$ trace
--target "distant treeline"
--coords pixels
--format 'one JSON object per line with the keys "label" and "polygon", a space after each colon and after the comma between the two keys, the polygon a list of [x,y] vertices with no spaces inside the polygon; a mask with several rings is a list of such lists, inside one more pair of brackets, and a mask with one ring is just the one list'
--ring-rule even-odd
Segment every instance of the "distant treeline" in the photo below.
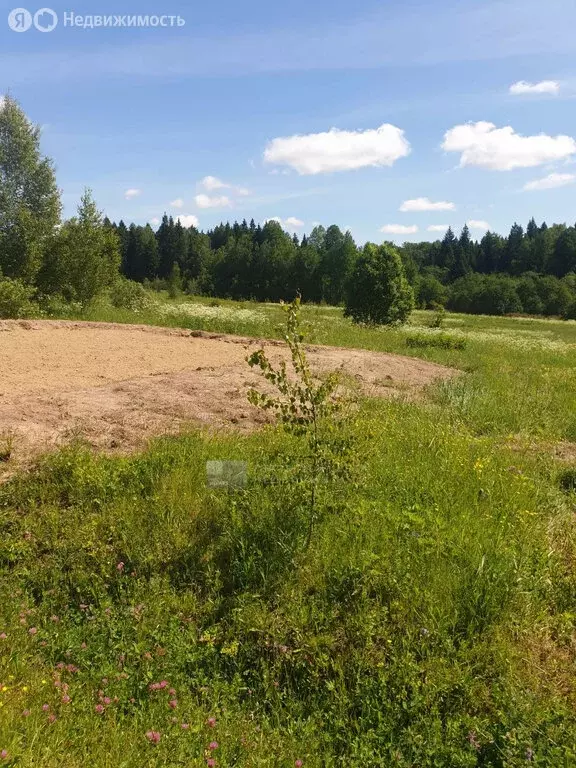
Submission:
{"label": "distant treeline", "polygon": [[[275,220],[260,226],[254,220],[222,224],[204,233],[194,228],[187,229],[166,214],[156,233],[150,226],[105,222],[118,234],[121,251],[121,271],[129,279],[159,285],[159,281],[172,281],[188,292],[243,300],[252,299],[263,301],[291,300],[298,291],[307,302],[343,303],[359,250],[351,234],[334,225],[328,227],[316,226],[308,236],[288,235]],[[494,314],[521,313],[576,317],[576,227],[561,225],[539,225],[532,219],[525,230],[518,224],[513,224],[508,238],[489,232],[478,242],[472,240],[466,225],[458,238],[450,228],[442,241],[406,243],[399,248],[407,278],[414,289],[418,306],[426,307],[442,304],[457,311]]]}

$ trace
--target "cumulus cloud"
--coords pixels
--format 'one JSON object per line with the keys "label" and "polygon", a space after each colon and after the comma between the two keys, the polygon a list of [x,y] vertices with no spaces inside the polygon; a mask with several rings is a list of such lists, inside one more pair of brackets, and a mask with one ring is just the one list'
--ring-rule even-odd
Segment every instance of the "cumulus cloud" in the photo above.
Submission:
{"label": "cumulus cloud", "polygon": [[576,141],[572,137],[565,135],[551,136],[544,134],[525,136],[518,134],[509,126],[498,128],[492,123],[484,121],[458,125],[446,132],[442,146],[445,151],[461,153],[460,167],[475,166],[498,171],[505,171],[523,167],[532,167],[551,162],[565,159],[576,153]]}
{"label": "cumulus cloud", "polygon": [[178,198],[170,202],[170,206],[174,208],[181,208],[184,206],[184,202],[182,198]]}
{"label": "cumulus cloud", "polygon": [[546,80],[536,83],[532,83],[521,80],[511,85],[509,89],[510,94],[514,95],[537,94],[548,94],[557,95],[560,90],[560,83],[552,80]]}
{"label": "cumulus cloud", "polygon": [[141,189],[131,188],[125,191],[124,195],[126,200],[131,200],[141,194]]}
{"label": "cumulus cloud", "polygon": [[292,216],[285,219],[275,216],[265,220],[266,222],[271,221],[277,222],[281,226],[286,229],[296,229],[304,226],[304,221]]}
{"label": "cumulus cloud", "polygon": [[421,198],[411,199],[403,202],[399,209],[402,212],[415,212],[438,211],[451,211],[455,209],[455,203],[446,201],[432,202],[428,197],[423,197]]}
{"label": "cumulus cloud", "polygon": [[326,132],[275,138],[267,146],[264,152],[264,162],[287,166],[295,170],[301,175],[309,175],[350,170],[371,166],[391,166],[399,159],[410,154],[410,145],[401,129],[391,124],[384,124],[376,129],[349,131],[333,128]]}
{"label": "cumulus cloud", "polygon": [[226,196],[215,196],[211,197],[203,193],[195,196],[195,202],[198,207],[203,209],[212,208],[225,208],[231,206],[231,200]]}
{"label": "cumulus cloud", "polygon": [[531,181],[525,184],[523,188],[526,191],[534,191],[545,190],[569,185],[576,181],[576,175],[567,173],[552,173],[543,178]]}
{"label": "cumulus cloud", "polygon": [[432,232],[443,232],[447,231],[450,225],[446,224],[447,225],[441,224],[435,224],[427,227],[427,231]]}
{"label": "cumulus cloud", "polygon": [[186,228],[193,227],[198,227],[200,223],[196,215],[190,214],[183,214],[176,217],[176,221],[180,222],[181,225]]}
{"label": "cumulus cloud", "polygon": [[206,176],[201,180],[200,184],[206,191],[210,192],[215,191],[219,189],[227,188],[229,185],[225,183],[216,177],[212,176]]}
{"label": "cumulus cloud", "polygon": [[152,226],[156,226],[160,224],[160,218],[156,217],[153,217],[149,222]]}
{"label": "cumulus cloud", "polygon": [[399,235],[407,235],[414,234],[418,232],[418,227],[415,225],[410,226],[398,224],[389,224],[381,227],[379,231],[386,234]]}
{"label": "cumulus cloud", "polygon": [[469,229],[482,230],[486,231],[490,229],[490,225],[486,221],[482,220],[469,220],[466,222]]}
{"label": "cumulus cloud", "polygon": [[234,194],[242,197],[251,195],[250,189],[240,186],[236,186],[230,183],[222,181],[222,180],[214,176],[206,176],[199,182],[199,186],[208,192],[212,192],[225,189],[229,190]]}

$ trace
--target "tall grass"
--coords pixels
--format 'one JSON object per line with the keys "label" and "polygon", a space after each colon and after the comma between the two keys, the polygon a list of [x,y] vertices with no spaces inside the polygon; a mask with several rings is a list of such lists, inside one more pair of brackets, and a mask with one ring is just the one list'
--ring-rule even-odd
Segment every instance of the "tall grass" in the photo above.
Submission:
{"label": "tall grass", "polygon": [[[502,439],[512,431],[550,439],[567,436],[573,423],[573,325],[448,316],[444,332],[468,335],[465,350],[406,347],[407,336],[426,327],[426,318],[416,315],[412,329],[371,330],[353,328],[332,308],[305,308],[316,341],[421,355],[468,371],[459,380],[434,388],[423,403],[365,401],[343,429],[356,443],[359,460],[353,483],[337,483],[318,499],[319,513],[309,548],[302,546],[308,515],[286,469],[302,455],[301,440],[272,427],[248,437],[200,432],[157,440],[141,455],[116,458],[94,455],[78,444],[45,458],[34,471],[0,487],[0,745],[6,765],[48,768],[174,766],[474,766],[575,766],[576,723],[573,678],[576,594],[574,492],[547,453],[511,450]],[[204,474],[206,459],[247,460],[250,478],[246,488],[231,491],[207,489]],[[278,308],[258,305],[269,329],[282,318]],[[541,346],[527,349],[516,343],[517,327]],[[260,321],[241,320],[256,334]]]}

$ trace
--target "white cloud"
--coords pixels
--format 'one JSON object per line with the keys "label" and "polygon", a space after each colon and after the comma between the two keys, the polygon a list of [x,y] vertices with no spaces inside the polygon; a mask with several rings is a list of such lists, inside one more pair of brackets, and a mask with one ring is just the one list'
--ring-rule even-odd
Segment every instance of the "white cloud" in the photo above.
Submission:
{"label": "white cloud", "polygon": [[446,224],[447,225],[441,224],[436,224],[428,226],[427,231],[432,232],[446,232],[450,225]]}
{"label": "white cloud", "polygon": [[418,227],[415,225],[410,226],[398,224],[389,224],[381,227],[379,231],[386,234],[401,235],[405,235],[414,234],[418,232]]}
{"label": "white cloud", "polygon": [[150,225],[155,226],[159,225],[160,223],[160,218],[156,217],[153,217],[149,222]]}
{"label": "white cloud", "polygon": [[285,224],[292,227],[297,228],[303,227],[305,223],[301,220],[295,217],[289,217],[285,220]]}
{"label": "white cloud", "polygon": [[216,177],[212,176],[206,176],[201,180],[200,184],[207,192],[215,191],[219,189],[227,188],[230,186]]}
{"label": "white cloud", "polygon": [[184,206],[184,202],[182,198],[178,198],[170,202],[170,206],[174,208],[181,208]]}
{"label": "white cloud", "polygon": [[251,193],[249,189],[242,187],[237,187],[236,186],[235,191],[238,196],[249,196]]}
{"label": "white cloud", "polygon": [[231,206],[231,200],[226,196],[217,196],[211,197],[205,194],[197,194],[194,199],[197,206],[202,209],[213,208],[223,208]]}
{"label": "white cloud", "polygon": [[519,81],[511,85],[509,89],[509,93],[514,95],[537,94],[548,94],[557,95],[560,90],[560,83],[552,80],[546,80],[536,83],[531,83],[524,81]]}
{"label": "white cloud", "polygon": [[266,222],[272,221],[276,222],[285,229],[293,230],[304,226],[304,222],[296,217],[289,217],[285,219],[276,216],[266,219]]}
{"label": "white cloud", "polygon": [[461,153],[460,166],[477,166],[492,170],[505,171],[523,167],[531,167],[567,158],[576,152],[576,141],[572,137],[565,135],[551,136],[544,134],[525,136],[518,134],[509,126],[498,128],[492,123],[484,121],[458,125],[446,132],[442,146],[445,151]]}
{"label": "white cloud", "polygon": [[333,128],[326,132],[275,138],[267,146],[264,152],[264,162],[287,166],[294,169],[301,175],[311,175],[329,172],[351,170],[371,166],[391,166],[398,159],[407,156],[410,152],[410,145],[401,129],[391,124],[383,124],[379,128],[354,131],[347,131]]}
{"label": "white cloud", "polygon": [[141,189],[131,188],[125,191],[124,195],[126,200],[131,200],[141,194]]}
{"label": "white cloud", "polygon": [[482,220],[470,220],[466,222],[469,229],[483,230],[486,231],[490,229],[490,225],[486,221]]}
{"label": "white cloud", "polygon": [[415,212],[438,211],[451,211],[455,209],[455,203],[445,201],[433,202],[427,197],[423,197],[404,201],[399,209],[402,212]]}
{"label": "white cloud", "polygon": [[526,191],[532,191],[545,190],[565,186],[574,183],[576,180],[576,175],[565,173],[551,173],[546,177],[526,183],[523,188]]}
{"label": "white cloud", "polygon": [[198,227],[200,223],[196,215],[190,214],[184,214],[176,216],[176,221],[180,222],[181,225],[186,228],[193,227]]}

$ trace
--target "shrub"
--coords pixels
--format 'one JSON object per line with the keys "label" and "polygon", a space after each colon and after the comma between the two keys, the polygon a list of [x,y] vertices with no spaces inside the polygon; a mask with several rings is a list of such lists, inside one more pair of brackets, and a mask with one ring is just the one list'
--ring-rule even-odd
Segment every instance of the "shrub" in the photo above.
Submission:
{"label": "shrub", "polygon": [[119,308],[126,309],[137,312],[143,311],[150,307],[151,301],[147,295],[143,286],[139,283],[121,277],[115,282],[110,291],[110,301],[114,307]]}
{"label": "shrub", "polygon": [[36,314],[37,310],[36,306],[31,300],[34,293],[34,289],[28,286],[18,279],[4,278],[0,278],[0,318],[19,318],[28,317]]}
{"label": "shrub", "polygon": [[444,333],[437,334],[414,334],[407,337],[406,341],[406,345],[411,348],[423,348],[434,347],[448,349],[462,350],[466,348],[466,339],[456,338]]}
{"label": "shrub", "polygon": [[372,325],[382,325],[405,322],[414,308],[414,293],[405,276],[403,265],[398,251],[389,244],[378,245],[367,243],[357,261],[348,285],[345,311],[345,315],[353,318],[354,322]]}
{"label": "shrub", "polygon": [[435,277],[431,275],[423,275],[419,280],[417,284],[417,293],[416,297],[418,306],[423,309],[434,309],[439,305],[444,305],[447,300],[447,292],[445,286]]}

